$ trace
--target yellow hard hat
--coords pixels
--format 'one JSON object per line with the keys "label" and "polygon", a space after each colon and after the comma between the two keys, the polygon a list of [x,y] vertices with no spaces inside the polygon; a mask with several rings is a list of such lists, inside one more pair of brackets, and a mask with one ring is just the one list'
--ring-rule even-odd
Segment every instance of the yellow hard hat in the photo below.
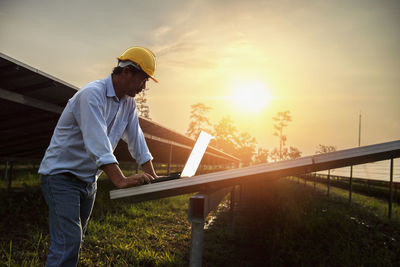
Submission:
{"label": "yellow hard hat", "polygon": [[155,63],[155,57],[154,53],[150,50],[146,48],[137,46],[133,47],[129,48],[121,54],[118,58],[119,61],[130,61],[138,65],[142,71],[149,75],[151,79],[158,83],[158,82],[154,77],[156,61]]}

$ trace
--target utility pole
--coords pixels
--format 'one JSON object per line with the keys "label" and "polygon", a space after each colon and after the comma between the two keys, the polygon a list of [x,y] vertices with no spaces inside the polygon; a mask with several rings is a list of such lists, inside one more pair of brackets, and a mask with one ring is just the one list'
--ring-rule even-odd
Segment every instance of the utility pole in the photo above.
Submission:
{"label": "utility pole", "polygon": [[361,112],[360,110],[359,117],[359,131],[358,142],[358,146],[360,146],[361,142]]}

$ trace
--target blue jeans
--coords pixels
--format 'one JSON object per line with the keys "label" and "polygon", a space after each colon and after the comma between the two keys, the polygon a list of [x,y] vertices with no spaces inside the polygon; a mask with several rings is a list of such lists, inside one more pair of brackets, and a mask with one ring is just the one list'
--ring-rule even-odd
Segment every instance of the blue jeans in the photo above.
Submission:
{"label": "blue jeans", "polygon": [[64,174],[48,175],[42,175],[41,180],[41,186],[44,197],[49,209],[50,246],[46,266],[76,266],[78,261],[78,257],[81,246],[95,199],[97,188],[96,182],[89,184],[80,180],[71,174],[65,173]]}

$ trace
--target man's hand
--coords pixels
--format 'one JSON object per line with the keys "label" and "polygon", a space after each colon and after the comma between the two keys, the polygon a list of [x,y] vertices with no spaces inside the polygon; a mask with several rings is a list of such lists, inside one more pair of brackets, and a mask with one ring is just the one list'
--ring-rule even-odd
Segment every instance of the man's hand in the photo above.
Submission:
{"label": "man's hand", "polygon": [[126,177],[126,181],[127,185],[126,187],[133,186],[137,186],[151,183],[151,180],[154,180],[154,177],[147,173],[142,173],[140,174],[136,174]]}

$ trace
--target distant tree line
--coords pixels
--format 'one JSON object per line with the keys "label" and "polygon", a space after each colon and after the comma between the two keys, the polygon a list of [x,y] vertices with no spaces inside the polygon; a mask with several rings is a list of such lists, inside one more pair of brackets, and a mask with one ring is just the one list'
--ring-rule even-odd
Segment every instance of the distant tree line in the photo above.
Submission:
{"label": "distant tree line", "polygon": [[223,117],[219,123],[212,125],[206,114],[212,109],[201,102],[196,104],[191,105],[190,120],[189,126],[185,134],[195,139],[196,139],[202,130],[212,134],[216,138],[211,140],[210,145],[232,155],[233,155],[241,159],[243,164],[247,166],[252,162],[252,160],[256,146],[256,140],[247,133],[239,133],[236,128],[232,120],[229,116]]}
{"label": "distant tree line", "polygon": [[299,158],[301,154],[300,150],[292,146],[288,147],[286,145],[287,137],[284,133],[284,129],[291,120],[290,111],[278,112],[277,116],[273,118],[275,122],[274,126],[275,130],[273,135],[279,137],[279,148],[275,148],[270,151],[265,148],[257,147],[256,139],[246,132],[239,132],[234,124],[233,120],[228,116],[223,117],[220,121],[213,125],[208,118],[207,115],[211,108],[202,103],[198,103],[191,105],[190,122],[186,134],[190,137],[197,138],[201,130],[211,133],[215,137],[209,144],[214,147],[239,158],[244,166],[268,162],[269,160],[276,161]]}
{"label": "distant tree line", "polygon": [[[241,160],[244,166],[255,164],[266,163],[270,161],[277,161],[300,158],[302,153],[298,148],[291,146],[287,147],[287,136],[284,131],[288,124],[292,119],[289,111],[278,112],[274,119],[274,130],[273,135],[279,138],[279,147],[276,147],[271,150],[257,146],[256,139],[246,132],[239,132],[234,124],[233,120],[228,116],[223,117],[218,123],[212,124],[206,115],[212,108],[202,103],[191,104],[190,121],[186,134],[190,137],[196,139],[202,130],[212,134],[216,138],[211,140],[210,145],[227,153],[233,155]],[[146,94],[147,88],[135,97],[136,102],[139,115],[150,120],[150,109],[147,103]],[[318,154],[336,151],[336,146],[319,144],[315,153]]]}
{"label": "distant tree line", "polygon": [[336,147],[334,146],[329,145],[325,145],[319,144],[315,153],[318,154],[320,154],[332,152],[336,151]]}

